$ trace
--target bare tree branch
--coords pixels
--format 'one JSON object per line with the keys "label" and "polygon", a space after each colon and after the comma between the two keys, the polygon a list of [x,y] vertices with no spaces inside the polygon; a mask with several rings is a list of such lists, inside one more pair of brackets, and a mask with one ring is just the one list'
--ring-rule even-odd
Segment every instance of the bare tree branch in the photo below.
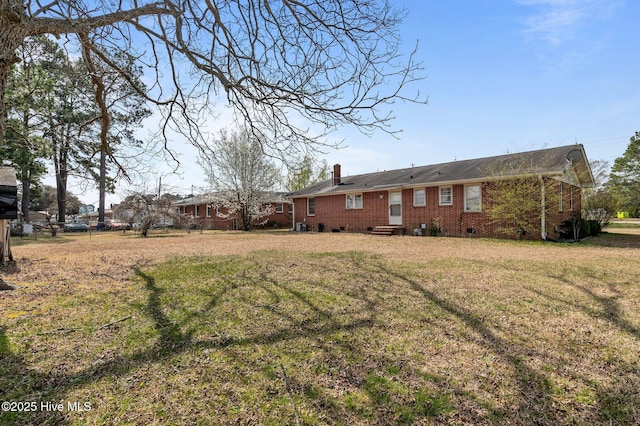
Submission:
{"label": "bare tree branch", "polygon": [[[15,59],[12,55],[25,37],[37,34],[88,36],[90,43],[86,48],[125,78],[127,73],[107,58],[103,51],[118,49],[131,55],[145,71],[149,84],[144,96],[158,107],[163,119],[161,127],[168,147],[172,131],[179,131],[197,146],[206,145],[208,129],[203,129],[201,118],[211,113],[216,95],[223,95],[245,129],[265,142],[264,149],[271,155],[284,157],[291,151],[303,153],[334,145],[327,142],[327,136],[343,125],[352,125],[367,134],[380,130],[394,135],[399,130],[392,127],[394,116],[392,108],[396,101],[427,103],[412,86],[423,78],[421,64],[415,60],[415,49],[406,55],[401,53],[401,43],[397,31],[405,13],[393,8],[388,0],[268,0],[241,2],[229,0],[177,1],[122,0],[118,2],[97,1],[88,3],[69,0],[39,1],[0,0],[0,102],[3,95],[7,68]],[[0,113],[0,136],[4,130]]]}
{"label": "bare tree branch", "polygon": [[[143,16],[156,15],[164,15],[173,13],[170,9],[165,8],[163,2],[154,3],[127,10],[118,11],[97,16],[90,16],[82,18],[65,18],[63,14],[56,11],[52,8],[64,2],[54,2],[49,4],[46,8],[42,8],[34,12],[31,18],[26,18],[26,36],[46,34],[56,35],[67,34],[76,34],[111,25],[128,20],[132,20]],[[57,14],[60,18],[46,17],[38,18],[37,15],[41,14],[46,11],[51,13]],[[80,14],[84,14],[82,10],[76,10]]]}

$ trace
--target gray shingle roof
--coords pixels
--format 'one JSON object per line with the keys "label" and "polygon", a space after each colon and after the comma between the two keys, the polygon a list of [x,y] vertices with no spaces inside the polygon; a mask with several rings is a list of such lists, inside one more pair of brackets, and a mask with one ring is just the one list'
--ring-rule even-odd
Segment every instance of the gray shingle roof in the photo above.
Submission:
{"label": "gray shingle roof", "polygon": [[11,167],[0,166],[0,186],[7,187],[16,187],[17,183],[15,169]]}
{"label": "gray shingle roof", "polygon": [[[171,204],[175,207],[198,205],[209,204],[214,204],[221,201],[223,197],[218,193],[208,193],[210,194],[198,195],[178,200]],[[282,192],[273,192],[269,197],[269,202],[280,203],[288,203],[291,201],[287,199],[285,197],[286,194]]]}
{"label": "gray shingle roof", "polygon": [[527,152],[423,166],[350,176],[342,176],[340,184],[333,186],[331,178],[290,194],[292,198],[340,193],[382,190],[404,187],[437,185],[484,181],[526,173],[560,176],[571,170],[575,171],[575,177],[581,186],[593,186],[593,177],[582,145],[572,145]]}

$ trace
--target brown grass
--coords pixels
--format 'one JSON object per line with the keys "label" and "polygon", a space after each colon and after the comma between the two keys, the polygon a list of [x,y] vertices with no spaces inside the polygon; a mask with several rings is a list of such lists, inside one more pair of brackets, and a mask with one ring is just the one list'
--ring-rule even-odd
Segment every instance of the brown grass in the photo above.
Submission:
{"label": "brown grass", "polygon": [[[0,389],[7,389],[6,399],[17,401],[89,401],[92,409],[87,412],[0,413],[0,423],[151,424],[295,424],[292,396],[304,424],[617,424],[631,424],[640,420],[640,274],[638,237],[607,234],[580,244],[551,244],[491,240],[372,236],[353,234],[215,232],[202,234],[159,234],[146,239],[123,234],[63,235],[54,241],[17,242],[13,249],[18,267],[3,269],[3,279],[18,289],[0,293]],[[291,389],[286,388],[280,368],[286,369]]]}

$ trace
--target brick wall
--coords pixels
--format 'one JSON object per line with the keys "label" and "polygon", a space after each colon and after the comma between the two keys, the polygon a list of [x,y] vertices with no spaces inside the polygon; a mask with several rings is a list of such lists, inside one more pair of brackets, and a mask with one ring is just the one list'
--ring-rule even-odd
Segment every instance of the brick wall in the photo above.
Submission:
{"label": "brick wall", "polygon": [[[207,209],[206,204],[200,205],[190,205],[180,207],[180,214],[186,216],[187,224],[195,224],[198,229],[206,229],[229,230],[237,229],[236,222],[234,218],[217,217],[215,208],[210,208],[210,217],[206,217]],[[261,223],[266,220],[265,227],[291,228],[292,221],[292,217],[288,210],[288,204],[283,202],[283,208],[281,213],[275,212],[267,217],[263,218],[259,221]],[[228,211],[224,208],[220,208],[220,213],[226,215]]]}
{"label": "brick wall", "polygon": [[[426,206],[414,206],[414,188],[406,188],[402,190],[402,210],[403,226],[408,234],[412,234],[414,228],[420,228],[422,224],[426,225],[426,232],[428,236],[432,221],[438,221],[442,236],[471,237],[492,237],[501,236],[497,231],[498,225],[491,224],[486,212],[464,212],[464,185],[452,185],[452,205],[439,205],[439,187],[424,187],[426,194]],[[310,229],[317,230],[320,223],[324,224],[325,230],[338,229],[349,232],[367,232],[376,226],[389,225],[389,191],[363,192],[363,209],[346,209],[346,199],[344,194],[315,197],[315,215],[311,216],[307,214],[307,198],[295,198],[294,203],[294,223],[306,223]],[[559,201],[557,208],[551,206],[550,213],[547,217],[547,232],[549,236],[556,237],[559,224],[581,209],[580,188],[573,187],[573,209],[570,208],[571,186],[565,183],[563,187],[563,212],[559,211]],[[524,238],[540,239],[540,231],[539,227]],[[557,190],[556,182],[550,190]],[[483,185],[482,193],[484,202],[485,189]]]}
{"label": "brick wall", "polygon": [[341,229],[348,232],[365,232],[376,226],[388,224],[388,191],[383,191],[361,193],[363,197],[363,209],[346,209],[346,198],[344,194],[328,196],[315,197],[315,216],[307,216],[307,198],[294,199],[295,224],[307,222],[307,226],[314,230],[318,230],[318,224],[322,223],[327,231],[334,229]]}

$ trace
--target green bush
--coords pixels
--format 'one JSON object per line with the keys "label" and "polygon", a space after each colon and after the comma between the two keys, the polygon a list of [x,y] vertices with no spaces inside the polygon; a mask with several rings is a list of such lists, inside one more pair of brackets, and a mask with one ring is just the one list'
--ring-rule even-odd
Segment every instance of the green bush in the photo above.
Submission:
{"label": "green bush", "polygon": [[578,239],[582,239],[588,236],[592,235],[592,228],[591,226],[594,221],[590,221],[580,218],[576,219],[568,219],[564,221],[560,224],[560,232],[561,238],[573,240],[574,238],[574,224],[578,219],[580,222],[580,230],[579,234]]}
{"label": "green bush", "polygon": [[590,221],[584,219],[580,219],[581,223],[580,234],[579,238],[581,239],[586,237],[592,235],[591,226],[591,225]]}

